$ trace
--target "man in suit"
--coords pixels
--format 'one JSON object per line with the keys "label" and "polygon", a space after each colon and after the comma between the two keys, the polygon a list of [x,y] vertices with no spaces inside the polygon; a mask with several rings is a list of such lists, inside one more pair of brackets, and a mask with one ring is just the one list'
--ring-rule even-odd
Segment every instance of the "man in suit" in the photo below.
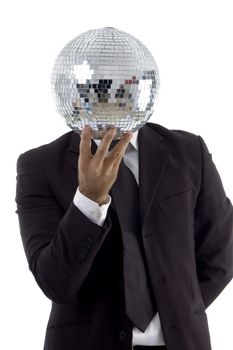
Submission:
{"label": "man in suit", "polygon": [[[16,202],[22,240],[29,268],[42,292],[53,302],[46,330],[44,350],[129,350],[134,349],[201,350],[211,350],[211,345],[206,310],[231,280],[233,275],[233,207],[224,190],[220,177],[207,147],[202,137],[183,130],[170,130],[158,124],[148,122],[131,138],[126,134],[109,153],[108,149],[114,136],[109,130],[98,146],[87,131],[83,131],[82,136],[72,130],[49,143],[20,154],[17,160],[17,173]],[[141,332],[127,315],[125,299],[126,294],[123,267],[122,215],[127,213],[128,198],[123,196],[120,203],[118,193],[118,171],[123,161],[133,173],[139,185],[139,200],[142,245],[152,293],[158,310],[145,331]]]}

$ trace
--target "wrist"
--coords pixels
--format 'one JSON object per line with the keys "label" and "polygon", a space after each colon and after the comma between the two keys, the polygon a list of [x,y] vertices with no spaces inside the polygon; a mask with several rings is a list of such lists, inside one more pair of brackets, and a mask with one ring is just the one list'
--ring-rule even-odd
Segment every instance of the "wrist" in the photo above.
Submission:
{"label": "wrist", "polygon": [[104,204],[106,204],[110,201],[109,200],[107,196],[105,197],[103,198],[105,199],[96,200],[96,201],[99,205],[100,206]]}
{"label": "wrist", "polygon": [[98,203],[99,206],[105,204],[107,204],[109,200],[108,201],[108,196],[106,195],[102,196],[96,195],[94,194],[81,189],[80,188],[79,186],[79,190],[83,195],[97,203]]}

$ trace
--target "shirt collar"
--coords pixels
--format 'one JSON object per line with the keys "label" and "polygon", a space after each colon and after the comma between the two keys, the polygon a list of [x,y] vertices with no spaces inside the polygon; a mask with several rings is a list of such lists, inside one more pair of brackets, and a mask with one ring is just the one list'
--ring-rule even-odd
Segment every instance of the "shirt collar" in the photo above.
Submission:
{"label": "shirt collar", "polygon": [[[130,142],[134,148],[138,151],[138,130],[134,132],[133,131],[133,135],[130,141]],[[101,141],[102,140],[94,139],[93,139],[96,144],[99,145],[99,144]]]}

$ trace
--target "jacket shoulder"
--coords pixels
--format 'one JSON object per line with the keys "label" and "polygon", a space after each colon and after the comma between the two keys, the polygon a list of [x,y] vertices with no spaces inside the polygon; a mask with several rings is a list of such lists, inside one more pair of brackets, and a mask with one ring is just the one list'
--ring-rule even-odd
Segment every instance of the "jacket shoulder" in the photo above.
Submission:
{"label": "jacket shoulder", "polygon": [[34,159],[39,161],[39,158],[44,159],[42,160],[51,158],[52,159],[56,158],[56,154],[57,155],[61,156],[61,153],[65,152],[69,144],[71,135],[73,131],[72,130],[60,136],[54,140],[45,144],[43,144],[37,147],[32,148],[21,153],[18,157],[17,162],[19,158],[23,158],[28,160],[30,161]]}
{"label": "jacket shoulder", "polygon": [[168,142],[169,141],[173,141],[179,143],[179,142],[182,143],[186,144],[191,143],[192,145],[193,141],[196,145],[198,142],[198,135],[192,132],[181,129],[170,129],[160,124],[154,123],[147,123],[147,124],[162,136],[166,138]]}

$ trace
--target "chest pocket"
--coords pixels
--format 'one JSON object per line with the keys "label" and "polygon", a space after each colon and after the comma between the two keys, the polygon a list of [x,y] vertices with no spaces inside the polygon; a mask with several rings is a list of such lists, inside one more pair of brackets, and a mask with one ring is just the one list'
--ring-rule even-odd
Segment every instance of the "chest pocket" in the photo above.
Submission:
{"label": "chest pocket", "polygon": [[192,186],[183,190],[170,195],[163,198],[158,201],[158,205],[163,227],[172,232],[177,232],[178,236],[191,230],[193,234],[193,222],[194,218],[193,207],[194,207],[193,202],[193,195]]}
{"label": "chest pocket", "polygon": [[183,205],[192,205],[192,187],[188,187],[190,188],[185,189],[170,195],[166,196],[163,198],[158,200],[159,205],[161,212],[161,214],[165,214],[167,209],[173,209],[176,211],[174,212],[179,212],[179,206],[177,206],[178,204]]}

